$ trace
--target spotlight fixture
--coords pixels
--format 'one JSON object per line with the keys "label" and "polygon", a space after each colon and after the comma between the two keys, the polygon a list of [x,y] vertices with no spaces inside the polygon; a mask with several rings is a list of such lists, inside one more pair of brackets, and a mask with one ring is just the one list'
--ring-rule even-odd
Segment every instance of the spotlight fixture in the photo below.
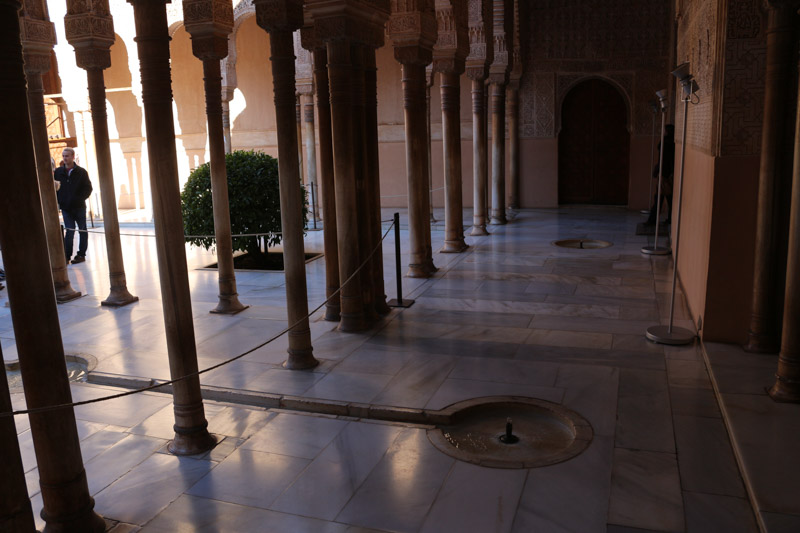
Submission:
{"label": "spotlight fixture", "polygon": [[689,62],[685,62],[672,71],[672,75],[679,80],[685,97],[689,97],[694,94],[699,90],[699,87],[693,76],[689,71],[690,67]]}
{"label": "spotlight fixture", "polygon": [[668,108],[667,94],[667,89],[663,89],[655,92],[656,96],[663,112]]}

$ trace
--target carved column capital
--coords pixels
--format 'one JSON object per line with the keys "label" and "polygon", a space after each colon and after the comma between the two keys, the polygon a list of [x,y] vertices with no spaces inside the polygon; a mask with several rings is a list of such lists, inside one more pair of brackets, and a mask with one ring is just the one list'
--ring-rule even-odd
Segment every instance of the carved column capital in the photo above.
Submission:
{"label": "carved column capital", "polygon": [[115,37],[112,17],[109,10],[108,0],[69,0],[67,4],[67,13],[65,17],[65,31],[68,42],[75,48],[77,65],[81,68],[89,70],[102,70],[110,67],[110,47],[114,44]]}
{"label": "carved column capital", "polygon": [[493,0],[493,21],[494,53],[492,62],[489,69],[489,79],[490,83],[505,85],[508,81],[508,77],[513,65],[513,55],[509,53],[509,45],[513,46],[513,0]]}
{"label": "carved column capital", "polygon": [[298,94],[305,95],[313,95],[314,91],[313,86],[313,66],[312,53],[302,47],[302,38],[300,32],[294,33],[294,39],[296,82],[296,86]]}
{"label": "carved column capital", "polygon": [[437,40],[434,46],[433,57],[433,69],[437,72],[449,73],[461,75],[465,68],[465,61],[469,53],[468,16],[467,6],[462,0],[436,0]]}
{"label": "carved column capital", "polygon": [[193,54],[200,59],[209,59],[220,60],[228,55],[228,39],[234,24],[232,0],[183,0],[183,7],[184,27],[191,36]]}
{"label": "carved column capital", "polygon": [[413,65],[424,66],[430,64],[433,58],[433,47],[436,42],[437,36],[436,17],[433,0],[391,0],[391,13],[387,29],[394,48],[394,54],[397,61],[404,65]]}
{"label": "carved column capital", "polygon": [[389,0],[307,0],[306,7],[309,18],[313,23],[314,33],[318,41],[325,42],[340,40],[351,42],[360,43],[376,49],[382,47],[384,43],[384,27],[389,14]]}
{"label": "carved column capital", "polygon": [[488,69],[494,55],[492,10],[493,6],[493,0],[470,0],[468,7],[468,20],[469,54],[466,59],[466,70],[468,77],[472,80],[485,80],[488,75]]}
{"label": "carved column capital", "polygon": [[46,6],[43,0],[24,0],[19,14],[20,20],[20,36],[23,52],[25,73],[30,74],[42,74],[50,70],[50,55],[56,42],[55,25],[49,21]]}

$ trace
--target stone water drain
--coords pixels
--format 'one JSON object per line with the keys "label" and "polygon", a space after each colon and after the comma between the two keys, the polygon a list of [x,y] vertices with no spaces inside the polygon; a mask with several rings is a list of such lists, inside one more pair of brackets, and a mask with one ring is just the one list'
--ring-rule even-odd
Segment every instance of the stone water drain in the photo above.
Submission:
{"label": "stone water drain", "polygon": [[454,410],[449,424],[428,430],[428,438],[441,452],[460,460],[492,468],[529,468],[546,466],[565,461],[579,454],[585,450],[593,438],[593,431],[588,421],[576,413],[560,405],[537,399],[522,397],[489,397],[473,399],[450,406],[447,410]]}
{"label": "stone water drain", "polygon": [[559,247],[582,249],[597,249],[610,247],[614,244],[608,241],[591,239],[565,239],[561,240],[553,241],[552,244]]}
{"label": "stone water drain", "polygon": [[[97,362],[94,357],[86,355],[65,355],[68,379],[71,382],[86,382],[88,377],[88,373],[95,367]],[[17,361],[5,362],[6,374],[10,390],[21,389],[23,385],[22,380],[19,362]]]}

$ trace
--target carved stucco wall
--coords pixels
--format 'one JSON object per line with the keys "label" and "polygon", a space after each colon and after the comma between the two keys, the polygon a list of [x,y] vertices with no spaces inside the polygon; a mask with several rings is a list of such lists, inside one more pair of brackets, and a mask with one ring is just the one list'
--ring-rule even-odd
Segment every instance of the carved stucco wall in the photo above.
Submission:
{"label": "carved stucco wall", "polygon": [[649,135],[652,129],[652,116],[647,103],[654,99],[654,92],[668,84],[669,60],[670,0],[532,0],[528,6],[523,35],[527,35],[524,50],[525,65],[521,93],[522,133],[524,137],[546,138],[558,135],[560,106],[566,93],[577,83],[584,79],[600,77],[611,82],[623,93],[631,111],[629,127],[635,135]]}

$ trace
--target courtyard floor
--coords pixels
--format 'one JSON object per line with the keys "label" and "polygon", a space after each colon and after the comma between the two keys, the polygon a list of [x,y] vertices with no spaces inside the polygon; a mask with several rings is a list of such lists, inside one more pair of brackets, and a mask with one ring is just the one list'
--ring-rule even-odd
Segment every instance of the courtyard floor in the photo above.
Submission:
{"label": "courtyard floor", "polygon": [[[174,457],[165,452],[173,424],[170,395],[150,392],[76,408],[84,462],[96,509],[120,532],[530,532],[798,532],[800,522],[800,406],[774,404],[763,391],[773,380],[777,357],[747,354],[737,347],[710,343],[673,347],[650,343],[643,334],[648,326],[668,321],[672,257],[644,256],[639,251],[649,237],[634,235],[642,215],[614,208],[522,210],[508,225],[490,227],[491,236],[466,238],[470,248],[462,254],[433,254],[439,272],[430,280],[403,278],[404,297],[416,300],[410,309],[395,309],[367,333],[343,334],[318,311],[310,317],[314,354],[322,363],[309,372],[282,369],[287,347],[285,335],[237,361],[201,376],[202,385],[217,392],[239,391],[238,402],[252,398],[252,405],[207,400],[205,416],[221,444],[201,457]],[[68,267],[73,286],[86,296],[58,307],[65,351],[92,361],[91,382],[72,385],[74,401],[106,396],[122,389],[113,386],[170,378],[152,225],[131,223],[121,227],[128,287],[141,301],[118,310],[99,306],[110,290],[103,235],[92,234],[86,263]],[[284,398],[300,398],[321,409],[353,405],[436,410],[466,399],[501,395],[527,396],[558,403],[584,416],[593,427],[594,439],[581,455],[560,464],[534,469],[492,469],[458,461],[437,450],[426,437],[429,426],[257,406]],[[239,299],[250,308],[233,317],[208,313],[217,303],[217,272],[202,267],[217,261],[213,253],[187,246],[197,351],[201,370],[251,349],[287,327],[283,273],[237,272]],[[15,418],[28,485],[39,527],[43,527],[37,470],[27,416]],[[0,341],[6,361],[17,359],[7,291],[0,291]],[[324,258],[307,263],[309,309],[317,308],[325,299]],[[394,237],[390,232],[383,245],[386,293],[395,298]],[[551,241],[569,238],[604,239],[614,246],[593,250],[555,248]],[[676,325],[694,329],[681,295],[677,294]],[[307,232],[306,251],[322,251],[322,231]],[[444,235],[441,220],[433,229],[433,250],[441,248]],[[406,212],[401,211],[401,245],[408,252]],[[26,405],[21,389],[11,390],[16,409]]]}

